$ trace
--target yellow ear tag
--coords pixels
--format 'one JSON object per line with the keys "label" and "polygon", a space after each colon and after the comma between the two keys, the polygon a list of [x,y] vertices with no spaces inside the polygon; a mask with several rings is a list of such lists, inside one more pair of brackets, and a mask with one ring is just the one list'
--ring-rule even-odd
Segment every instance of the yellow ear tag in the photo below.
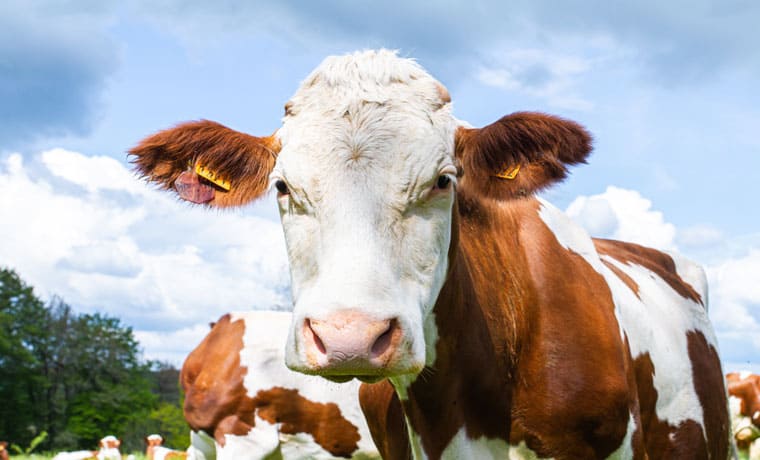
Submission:
{"label": "yellow ear tag", "polygon": [[195,172],[200,176],[208,180],[228,192],[231,188],[230,182],[219,177],[218,177],[216,173],[205,167],[200,164],[195,164]]}
{"label": "yellow ear tag", "polygon": [[495,177],[503,178],[504,179],[511,180],[515,179],[520,169],[520,165],[518,164],[511,168],[505,170],[500,173],[496,174]]}

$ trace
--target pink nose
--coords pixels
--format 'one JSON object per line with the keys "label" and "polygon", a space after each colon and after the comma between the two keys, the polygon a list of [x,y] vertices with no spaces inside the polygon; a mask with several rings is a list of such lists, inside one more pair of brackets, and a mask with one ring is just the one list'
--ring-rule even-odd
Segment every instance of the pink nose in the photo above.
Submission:
{"label": "pink nose", "polygon": [[303,325],[302,336],[308,362],[314,370],[343,375],[377,375],[393,360],[403,335],[396,318],[379,320],[366,314],[351,310],[335,312],[323,320],[306,318]]}

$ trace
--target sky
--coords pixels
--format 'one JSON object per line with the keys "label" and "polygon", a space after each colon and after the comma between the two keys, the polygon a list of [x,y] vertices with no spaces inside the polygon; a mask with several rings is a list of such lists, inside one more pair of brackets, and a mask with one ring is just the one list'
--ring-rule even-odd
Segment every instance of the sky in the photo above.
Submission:
{"label": "sky", "polygon": [[310,71],[329,55],[384,46],[414,59],[446,85],[452,95],[455,116],[481,127],[513,111],[530,110],[556,114],[582,123],[594,135],[594,154],[566,182],[542,194],[597,236],[618,238],[684,254],[705,266],[710,284],[710,311],[726,370],[760,369],[760,107],[760,3],[752,0],[704,1],[460,1],[204,1],[122,2],[98,0],[40,1],[10,0],[0,3],[0,266],[13,268],[46,300],[57,294],[79,312],[101,312],[118,317],[135,331],[145,357],[180,364],[217,318],[230,310],[289,308],[289,277],[282,233],[273,196],[242,209],[215,212],[194,207],[135,178],[125,153],[144,136],[186,120],[209,119],[255,135],[268,135],[278,128],[284,105]]}

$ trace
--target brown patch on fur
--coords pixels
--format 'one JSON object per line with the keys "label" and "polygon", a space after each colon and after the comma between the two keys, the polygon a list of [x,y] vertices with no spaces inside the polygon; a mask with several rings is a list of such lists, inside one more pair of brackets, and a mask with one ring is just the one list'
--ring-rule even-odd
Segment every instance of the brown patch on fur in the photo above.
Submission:
{"label": "brown patch on fur", "polygon": [[410,460],[412,459],[407,430],[400,401],[393,387],[388,381],[386,380],[373,384],[361,384],[359,395],[362,411],[365,415],[374,442],[382,458],[387,459]]}
{"label": "brown patch on fur", "polygon": [[233,130],[215,122],[204,120],[181,124],[173,128],[161,131],[146,138],[129,151],[132,163],[142,176],[168,190],[172,190],[177,177],[191,165],[198,163],[213,171],[220,177],[231,182],[232,187],[229,193],[217,187],[214,199],[207,204],[211,206],[224,207],[243,205],[261,196],[268,189],[268,176],[273,168],[280,145],[274,136],[259,138]]}
{"label": "brown patch on fur", "polygon": [[[683,421],[677,427],[657,418],[656,405],[658,397],[653,381],[655,370],[648,352],[636,357],[634,362],[640,402],[643,431],[647,454],[650,460],[667,459],[708,459],[708,450],[702,430],[699,424],[692,420]],[[728,453],[727,448],[722,454],[711,458],[721,459],[726,457]]]}
{"label": "brown patch on fur", "polygon": [[696,392],[703,410],[703,418],[704,428],[707,439],[707,446],[710,458],[720,458],[729,450],[728,437],[719,435],[727,432],[731,429],[725,395],[726,391],[718,353],[716,349],[708,343],[704,335],[701,331],[692,330],[687,333],[688,352],[692,365],[692,376]]}
{"label": "brown patch on fur", "polygon": [[[584,163],[591,150],[591,135],[581,126],[571,121],[547,114],[528,112],[518,112],[504,117],[488,126],[478,129],[460,127],[457,131],[455,140],[456,156],[462,160],[465,172],[463,181],[468,183],[470,187],[491,198],[504,199],[527,196],[564,179],[568,173],[568,165]],[[515,166],[520,164],[521,168],[515,179],[506,180],[494,176],[499,173]]]}
{"label": "brown patch on fur", "polygon": [[[220,318],[206,337],[187,357],[180,372],[180,383],[185,394],[184,411],[185,418],[192,429],[196,431],[204,431],[213,435],[220,444],[224,445],[224,432],[244,436],[254,424],[252,414],[247,414],[240,402],[248,399],[243,382],[247,370],[240,365],[239,353],[243,346],[244,321],[231,322],[231,317],[228,313]],[[217,428],[224,426],[218,435]]]}
{"label": "brown patch on fur", "polygon": [[254,427],[256,415],[271,423],[280,423],[281,432],[290,434],[308,433],[326,450],[335,456],[348,457],[358,448],[359,435],[358,428],[344,417],[335,403],[315,403],[301,396],[297,390],[277,387],[259,391],[254,398],[250,398],[244,385],[247,369],[240,365],[240,351],[243,347],[244,321],[232,321],[229,314],[220,318],[198,347],[189,354],[180,373],[180,382],[185,393],[184,415],[192,430],[210,432],[221,446],[225,444],[224,434],[245,435]]}
{"label": "brown patch on fur", "polygon": [[538,203],[534,200],[512,201],[508,206],[494,201],[467,198],[469,190],[459,190],[458,213],[454,218],[462,239],[452,237],[452,246],[458,251],[449,259],[453,265],[435,307],[438,336],[436,362],[409,387],[409,399],[401,402],[406,416],[429,458],[438,459],[462,426],[468,439],[501,439],[512,444],[524,443],[542,457],[573,458],[604,458],[620,446],[626,434],[629,413],[636,402],[619,334],[611,294],[604,280],[581,257],[562,248],[537,215]]}
{"label": "brown patch on fur", "polygon": [[637,283],[628,275],[615,265],[609,261],[602,258],[601,260],[603,264],[609,268],[623,283],[627,285],[636,296],[640,298],[639,291],[639,287]]}
{"label": "brown patch on fur", "polygon": [[621,262],[629,265],[634,264],[639,265],[655,273],[661,278],[676,292],[681,296],[703,305],[704,301],[695,289],[678,275],[674,261],[669,255],[657,250],[631,243],[613,240],[593,238],[597,251],[601,254],[610,256]]}
{"label": "brown patch on fur", "polygon": [[253,404],[259,417],[273,424],[279,423],[281,432],[289,434],[304,433],[311,434],[316,442],[333,455],[343,457],[350,458],[352,453],[357,450],[360,437],[357,427],[343,417],[339,408],[336,403],[318,403],[310,401],[299,394],[298,390],[275,387],[268,390],[260,390],[253,399]]}

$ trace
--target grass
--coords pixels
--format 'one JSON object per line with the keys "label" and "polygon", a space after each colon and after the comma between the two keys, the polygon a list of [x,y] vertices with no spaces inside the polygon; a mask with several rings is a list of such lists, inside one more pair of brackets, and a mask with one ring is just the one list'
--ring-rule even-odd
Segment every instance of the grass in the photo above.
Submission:
{"label": "grass", "polygon": [[[54,453],[33,454],[27,455],[11,455],[9,460],[50,460],[56,455]],[[144,452],[132,452],[136,460],[147,460]],[[129,454],[123,453],[122,456],[124,459]]]}

